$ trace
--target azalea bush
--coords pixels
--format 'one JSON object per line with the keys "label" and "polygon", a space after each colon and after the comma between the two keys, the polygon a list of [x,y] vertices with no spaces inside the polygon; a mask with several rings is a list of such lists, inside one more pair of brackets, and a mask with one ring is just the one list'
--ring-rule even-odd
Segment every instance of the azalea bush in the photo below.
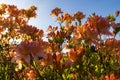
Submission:
{"label": "azalea bush", "polygon": [[43,30],[29,24],[28,23],[31,18],[36,18],[36,13],[37,7],[33,6],[27,9],[19,9],[15,6],[13,5],[1,4],[0,7],[0,63],[0,79],[9,80],[119,80],[120,78],[120,40],[117,39],[116,35],[119,35],[120,27],[120,22],[116,20],[119,16],[120,11],[116,11],[115,14],[111,14],[104,17],[96,14],[94,13],[90,15],[87,18],[84,13],[79,11],[72,15],[68,13],[63,12],[60,8],[56,7],[56,8],[52,10],[50,15],[56,20],[57,20],[58,24],[59,25],[55,26],[50,25],[47,30],[46,29],[47,33],[46,35]]}

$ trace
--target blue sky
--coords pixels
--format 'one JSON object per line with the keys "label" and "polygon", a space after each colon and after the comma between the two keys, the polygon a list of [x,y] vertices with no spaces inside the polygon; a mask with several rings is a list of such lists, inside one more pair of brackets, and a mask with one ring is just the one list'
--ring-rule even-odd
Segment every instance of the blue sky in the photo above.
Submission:
{"label": "blue sky", "polygon": [[[73,14],[78,11],[81,11],[87,15],[89,15],[95,12],[97,14],[103,16],[107,16],[109,14],[115,14],[113,13],[117,10],[120,10],[120,0],[0,0],[0,4],[3,3],[9,4],[13,4],[17,6],[19,8],[28,8],[33,5],[36,5],[34,6],[38,7],[37,13],[37,17],[36,19],[32,19],[30,22],[30,24],[34,25],[39,28],[42,29],[46,30],[49,25],[51,25],[56,26],[57,24],[56,20],[54,19],[50,16],[51,10],[55,8],[56,7],[58,7],[62,9],[64,13],[65,12],[69,12],[69,13]],[[120,20],[120,15],[118,18],[119,22]]]}

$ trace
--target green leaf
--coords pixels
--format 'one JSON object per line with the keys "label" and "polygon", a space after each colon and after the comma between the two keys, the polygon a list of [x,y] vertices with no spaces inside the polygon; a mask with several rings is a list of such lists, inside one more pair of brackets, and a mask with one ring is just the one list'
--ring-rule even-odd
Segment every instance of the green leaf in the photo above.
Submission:
{"label": "green leaf", "polygon": [[115,18],[112,14],[110,14],[107,16],[107,20],[108,18],[110,22],[117,20]]}

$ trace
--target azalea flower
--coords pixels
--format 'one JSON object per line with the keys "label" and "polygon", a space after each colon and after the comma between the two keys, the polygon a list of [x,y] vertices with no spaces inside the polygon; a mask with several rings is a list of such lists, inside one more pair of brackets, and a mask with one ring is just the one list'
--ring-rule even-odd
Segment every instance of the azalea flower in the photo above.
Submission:
{"label": "azalea flower", "polygon": [[69,60],[72,62],[74,62],[79,59],[84,55],[85,51],[83,47],[84,46],[78,45],[74,48],[71,48],[67,55]]}
{"label": "azalea flower", "polygon": [[20,33],[25,34],[32,36],[38,37],[40,37],[38,36],[43,37],[43,32],[44,34],[43,30],[38,29],[35,27],[31,25],[26,25],[22,27],[20,27]]}
{"label": "azalea flower", "polygon": [[0,14],[4,14],[6,11],[7,5],[5,4],[0,4]]}
{"label": "azalea flower", "polygon": [[85,51],[83,47],[84,46],[78,45],[76,47],[76,51],[77,55],[79,58],[83,56],[85,52]]}
{"label": "azalea flower", "polygon": [[45,59],[43,59],[38,61],[39,64],[40,62],[40,65],[44,67],[48,65],[51,65],[53,62],[53,58],[52,54],[49,53],[45,55],[47,56],[43,58]]}
{"label": "azalea flower", "polygon": [[62,54],[58,52],[55,54],[53,54],[53,59],[55,63],[57,69],[61,69],[61,62],[60,62],[62,55]]}
{"label": "azalea flower", "polygon": [[69,59],[71,62],[75,62],[77,59],[77,55],[74,49],[71,49],[69,53],[67,55]]}
{"label": "azalea flower", "polygon": [[109,74],[105,76],[105,80],[116,80],[115,74],[114,73],[110,73],[112,74]]}
{"label": "azalea flower", "polygon": [[105,44],[109,49],[110,47],[110,50],[116,49],[114,50],[120,50],[120,40],[116,40],[115,38],[109,38],[111,39],[107,39],[105,42]]}
{"label": "azalea flower", "polygon": [[111,32],[109,31],[110,27],[109,20],[108,20],[105,18],[100,16],[94,15],[91,17],[89,17],[86,23],[87,23],[87,27],[89,27],[94,30],[96,30],[97,28],[98,34],[111,35]]}
{"label": "azalea flower", "polygon": [[57,25],[56,27],[52,27],[51,24],[47,30],[48,31],[53,32],[57,30],[58,30],[58,29]]}
{"label": "azalea flower", "polygon": [[96,42],[101,40],[101,35],[112,35],[112,31],[111,33],[110,30],[109,30],[111,26],[110,22],[108,22],[110,21],[105,18],[100,16],[98,16],[94,14],[93,16],[89,17],[85,23],[85,24],[82,25],[75,30],[75,32],[74,36],[79,39],[84,39],[85,41],[86,42],[90,44],[95,43],[93,44],[97,44],[98,43]]}
{"label": "azalea flower", "polygon": [[74,17],[69,14],[70,13],[65,13],[63,16],[63,18],[64,22],[68,23],[72,23],[70,22],[74,21]]}
{"label": "azalea flower", "polygon": [[20,13],[20,9],[19,11],[15,5],[9,5],[10,6],[7,6],[8,10],[8,14],[9,12],[10,16],[12,16],[15,17],[13,16],[17,17]]}
{"label": "azalea flower", "polygon": [[61,23],[65,22],[64,21],[63,18],[63,15],[59,16],[58,15],[57,20]]}
{"label": "azalea flower", "polygon": [[93,43],[97,42],[95,41],[98,40],[98,32],[96,28],[92,28],[87,25],[89,24],[84,23],[86,24],[84,24],[81,26],[77,27],[76,31],[75,29],[74,37],[77,39],[82,39],[80,40],[84,39],[85,41],[86,42],[90,44]]}
{"label": "azalea flower", "polygon": [[52,10],[51,14],[50,14],[52,17],[57,16],[62,13],[63,13],[60,8],[56,7],[56,8]]}
{"label": "azalea flower", "polygon": [[18,71],[22,69],[23,67],[23,65],[21,64],[25,63],[21,60],[17,60],[17,64],[19,64],[15,67],[15,71]]}
{"label": "azalea flower", "polygon": [[31,58],[36,59],[34,60],[38,60],[39,57],[44,57],[47,55],[44,53],[44,49],[40,42],[36,41],[29,42],[27,41],[23,41],[25,42],[21,42],[16,49],[16,53],[15,53],[13,58],[12,61],[23,60],[28,63],[30,63]]}
{"label": "azalea flower", "polygon": [[81,21],[81,19],[85,18],[85,15],[81,12],[79,11],[74,14],[74,18],[78,20],[79,21]]}
{"label": "azalea flower", "polygon": [[30,70],[27,74],[26,72],[27,78],[29,80],[35,80],[36,76],[36,72],[34,70]]}
{"label": "azalea flower", "polygon": [[28,20],[32,17],[36,18],[36,14],[35,10],[37,10],[37,7],[33,6],[32,6],[27,9],[29,10],[23,10],[24,17],[28,18]]}

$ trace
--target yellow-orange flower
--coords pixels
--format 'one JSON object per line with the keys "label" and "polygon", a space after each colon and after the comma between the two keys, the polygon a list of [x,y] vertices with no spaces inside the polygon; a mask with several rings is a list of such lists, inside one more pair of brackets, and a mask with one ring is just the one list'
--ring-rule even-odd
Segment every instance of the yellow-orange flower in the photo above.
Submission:
{"label": "yellow-orange flower", "polygon": [[57,19],[59,22],[63,23],[64,22],[63,15],[62,16],[58,16]]}
{"label": "yellow-orange flower", "polygon": [[20,32],[24,34],[31,35],[32,35],[39,30],[37,28],[32,26],[33,25],[27,25],[25,26],[20,28]]}
{"label": "yellow-orange flower", "polygon": [[77,55],[79,58],[83,56],[85,52],[85,51],[83,47],[84,46],[78,45],[77,44],[76,49]]}
{"label": "yellow-orange flower", "polygon": [[109,74],[105,76],[105,80],[116,80],[115,75],[116,74],[112,73],[110,74]]}
{"label": "yellow-orange flower", "polygon": [[109,49],[110,47],[110,50],[116,49],[114,50],[120,50],[120,40],[116,40],[115,38],[109,38],[111,39],[107,39],[105,42],[105,44]]}
{"label": "yellow-orange flower", "polygon": [[57,16],[62,13],[63,13],[60,8],[56,7],[56,8],[52,10],[50,15],[53,16],[51,17]]}
{"label": "yellow-orange flower", "polygon": [[67,55],[69,59],[71,62],[75,62],[77,59],[77,55],[74,49],[71,49],[69,53]]}
{"label": "yellow-orange flower", "polygon": [[83,19],[85,16],[83,13],[78,11],[78,13],[77,11],[74,15],[74,18],[78,20],[78,21],[82,21],[80,20]]}
{"label": "yellow-orange flower", "polygon": [[69,13],[65,13],[63,16],[63,18],[64,22],[69,23],[70,23],[74,20],[74,16],[73,18]]}
{"label": "yellow-orange flower", "polygon": [[108,20],[105,18],[100,16],[94,15],[91,17],[89,17],[86,23],[89,25],[87,26],[91,28],[89,29],[97,30],[97,31],[99,34],[112,35],[110,31],[109,32],[110,27],[109,20]]}
{"label": "yellow-orange flower", "polygon": [[47,56],[43,58],[45,59],[43,59],[38,61],[39,64],[40,62],[40,65],[44,67],[52,64],[53,62],[53,58],[52,54],[49,53],[45,55]]}
{"label": "yellow-orange flower", "polygon": [[9,12],[10,16],[14,16],[17,17],[19,15],[20,11],[20,9],[19,11],[15,5],[8,5],[8,14]]}
{"label": "yellow-orange flower", "polygon": [[6,11],[7,5],[5,4],[0,4],[0,14],[4,14]]}
{"label": "yellow-orange flower", "polygon": [[35,80],[36,76],[36,72],[34,70],[30,70],[27,74],[27,79],[30,80]]}
{"label": "yellow-orange flower", "polygon": [[101,39],[100,35],[101,37],[101,34],[106,35],[112,35],[112,31],[111,33],[110,30],[109,30],[111,26],[109,20],[106,19],[106,18],[99,16],[98,16],[94,14],[93,16],[89,17],[85,23],[85,24],[82,25],[75,30],[75,32],[74,37],[80,39],[84,39],[85,41],[86,42],[90,44],[92,43],[97,44],[97,41]]}
{"label": "yellow-orange flower", "polygon": [[96,41],[97,39],[98,41],[98,32],[96,28],[92,28],[87,25],[89,24],[84,23],[86,24],[81,25],[83,26],[78,27],[76,31],[75,32],[74,37],[78,39],[85,39],[86,42],[92,44],[90,43],[95,43]]}
{"label": "yellow-orange flower", "polygon": [[22,27],[20,27],[20,33],[25,34],[32,36],[39,37],[37,36],[43,37],[43,32],[44,34],[43,30],[40,30],[35,27],[31,25],[26,25]]}
{"label": "yellow-orange flower", "polygon": [[29,18],[34,17],[35,19],[36,15],[36,12],[34,11],[38,9],[36,8],[38,7],[32,6],[29,8],[27,9],[29,10],[23,10],[24,16],[29,19]]}

